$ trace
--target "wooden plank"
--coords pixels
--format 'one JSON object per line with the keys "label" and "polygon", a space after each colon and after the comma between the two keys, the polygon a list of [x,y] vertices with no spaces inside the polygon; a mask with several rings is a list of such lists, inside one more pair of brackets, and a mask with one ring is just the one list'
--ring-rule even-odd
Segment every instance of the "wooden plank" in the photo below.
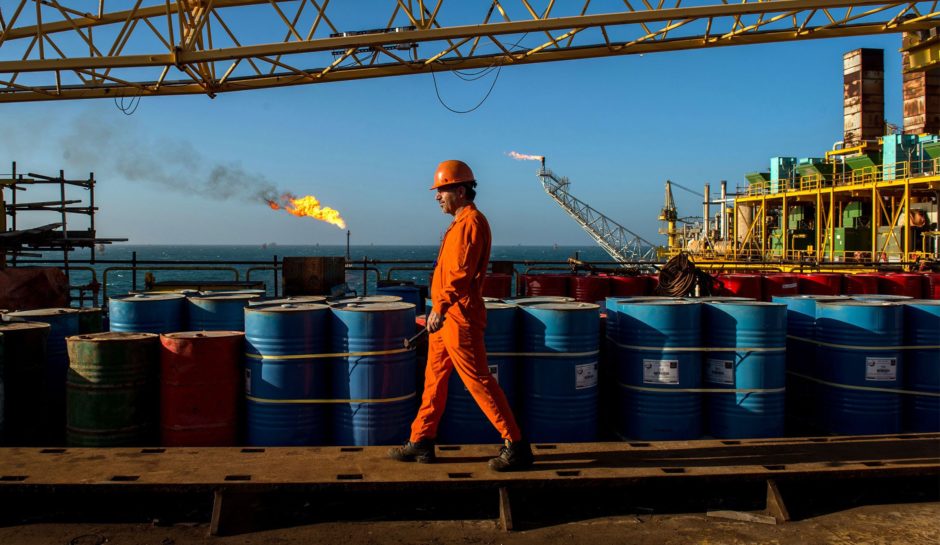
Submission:
{"label": "wooden plank", "polygon": [[710,511],[706,512],[706,516],[712,518],[717,518],[736,521],[766,524],[777,524],[776,519],[771,516],[762,514],[747,512],[718,510],[720,511]]}
{"label": "wooden plank", "polygon": [[500,522],[504,531],[510,533],[513,529],[513,520],[509,495],[509,491],[507,487],[499,487],[499,506]]}
{"label": "wooden plank", "polygon": [[777,524],[782,524],[791,520],[789,513],[779,489],[774,479],[767,479],[767,486],[766,509],[768,515],[772,516],[775,520]]}
{"label": "wooden plank", "polygon": [[[489,445],[455,446],[440,451],[437,464],[400,464],[388,459],[384,447],[171,448],[64,448],[58,449],[0,448],[0,488],[12,486],[115,484],[115,475],[137,475],[135,482],[121,482],[116,486],[153,485],[230,485],[242,475],[251,475],[245,486],[295,484],[386,489],[401,485],[457,483],[485,488],[512,485],[533,485],[553,481],[576,484],[727,478],[760,481],[806,476],[845,475],[940,475],[940,434],[856,438],[813,438],[776,440],[603,443],[535,445],[536,464],[530,472],[496,473],[485,468],[493,447]],[[355,480],[341,479],[340,475],[359,475]],[[8,476],[23,476],[23,480],[4,480]],[[452,475],[468,475],[455,481]]]}

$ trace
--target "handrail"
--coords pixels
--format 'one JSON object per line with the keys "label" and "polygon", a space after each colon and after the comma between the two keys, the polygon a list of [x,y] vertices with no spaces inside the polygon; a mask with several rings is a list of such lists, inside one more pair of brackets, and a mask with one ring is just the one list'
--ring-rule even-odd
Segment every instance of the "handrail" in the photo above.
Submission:
{"label": "handrail", "polygon": [[276,265],[268,265],[262,266],[251,267],[247,269],[245,275],[246,281],[251,281],[251,273],[254,271],[260,271],[264,270],[273,271],[275,279],[274,284],[274,296],[277,297],[278,286],[277,279],[277,273],[279,269]]}
{"label": "handrail", "polygon": [[392,273],[396,271],[433,271],[435,267],[390,267],[386,272],[386,281],[392,281]]}
{"label": "handrail", "polygon": [[234,275],[234,281],[239,281],[239,271],[233,267],[222,267],[218,266],[212,267],[205,267],[199,266],[195,267],[175,266],[148,266],[144,267],[136,266],[123,266],[119,267],[109,267],[103,270],[103,304],[106,304],[108,300],[107,291],[107,280],[109,271],[128,270],[132,271],[136,274],[137,270],[143,268],[149,270],[176,270],[181,271],[185,270],[196,271],[210,271],[214,270],[223,271],[231,271]]}

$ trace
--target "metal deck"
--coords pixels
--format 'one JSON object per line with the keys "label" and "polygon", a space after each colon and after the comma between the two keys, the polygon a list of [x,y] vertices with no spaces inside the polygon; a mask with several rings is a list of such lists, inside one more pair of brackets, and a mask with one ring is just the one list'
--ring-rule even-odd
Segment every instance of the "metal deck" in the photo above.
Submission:
{"label": "metal deck", "polygon": [[537,462],[531,471],[502,474],[489,471],[485,462],[497,452],[494,445],[439,446],[437,464],[402,464],[385,458],[386,447],[311,447],[159,448],[0,448],[0,502],[10,506],[25,496],[42,502],[64,492],[79,493],[90,502],[98,493],[127,502],[155,491],[214,496],[213,533],[224,533],[226,524],[238,524],[245,503],[231,502],[228,510],[224,499],[282,491],[357,493],[375,491],[421,490],[442,494],[469,489],[492,490],[494,502],[498,497],[504,527],[511,528],[510,490],[580,487],[626,487],[708,483],[716,491],[724,484],[767,483],[769,515],[779,523],[789,518],[775,483],[903,477],[936,481],[940,475],[940,434],[910,434],[906,435],[730,440],[533,445]]}

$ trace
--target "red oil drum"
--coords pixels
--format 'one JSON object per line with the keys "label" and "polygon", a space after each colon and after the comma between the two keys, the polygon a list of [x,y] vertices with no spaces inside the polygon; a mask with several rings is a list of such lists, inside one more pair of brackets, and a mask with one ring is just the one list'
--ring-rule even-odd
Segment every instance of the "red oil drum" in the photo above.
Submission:
{"label": "red oil drum", "polygon": [[647,285],[647,289],[649,294],[654,294],[657,287],[659,283],[659,274],[655,275],[642,275],[642,277],[646,279]]}
{"label": "red oil drum", "polygon": [[925,273],[925,289],[924,298],[935,299],[940,299],[940,273]]}
{"label": "red oil drum", "polygon": [[534,274],[532,275],[524,275],[525,296],[568,296],[568,286],[571,275],[567,274]]}
{"label": "red oil drum", "polygon": [[512,274],[496,273],[488,273],[485,278],[483,284],[483,296],[501,299],[505,299],[511,297],[512,278]]}
{"label": "red oil drum", "polygon": [[801,275],[799,281],[799,289],[801,294],[806,295],[840,295],[842,291],[843,274],[839,273],[810,273]]}
{"label": "red oil drum", "polygon": [[763,300],[767,301],[771,301],[774,296],[791,296],[799,294],[799,275],[786,273],[773,273],[762,276],[762,290]]}
{"label": "red oil drum", "polygon": [[717,279],[720,284],[719,296],[731,296],[751,298],[757,300],[761,300],[762,296],[762,279],[760,275],[756,274],[725,274],[718,275]]}
{"label": "red oil drum", "polygon": [[643,276],[611,276],[609,279],[609,291],[611,296],[641,296],[650,295],[652,292],[648,278]]}
{"label": "red oil drum", "polygon": [[844,294],[849,295],[875,294],[879,294],[879,287],[880,279],[884,275],[877,273],[860,273],[858,274],[847,274],[844,278]]}
{"label": "red oil drum", "polygon": [[161,334],[161,381],[160,388],[161,410],[161,444],[165,446],[234,446],[237,440],[237,408],[241,390],[240,375],[241,363],[244,357],[244,333],[233,331],[204,331]]}
{"label": "red oil drum", "polygon": [[578,302],[595,303],[600,301],[604,301],[609,294],[609,286],[608,277],[604,276],[595,276],[572,276],[569,283],[569,292]]}
{"label": "red oil drum", "polygon": [[879,280],[879,290],[881,294],[907,296],[917,299],[922,298],[925,290],[924,285],[925,280],[924,275],[917,273],[893,273],[882,276]]}

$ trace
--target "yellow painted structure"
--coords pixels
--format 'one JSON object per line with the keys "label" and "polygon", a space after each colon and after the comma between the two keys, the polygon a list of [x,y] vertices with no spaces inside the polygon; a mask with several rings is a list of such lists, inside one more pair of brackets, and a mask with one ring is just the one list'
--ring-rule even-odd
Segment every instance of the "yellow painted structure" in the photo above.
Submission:
{"label": "yellow painted structure", "polygon": [[709,0],[676,0],[672,2],[544,2],[536,8],[529,0],[481,2],[450,0],[378,0],[358,14],[349,2],[278,0],[139,0],[132,2],[29,0],[4,0],[0,9],[0,102],[11,102],[195,94],[214,95],[225,92],[446,71],[493,68],[545,62],[742,45],[908,32],[931,29],[940,21],[936,3],[865,0]]}
{"label": "yellow painted structure", "polygon": [[[771,192],[771,182],[755,183],[741,190],[735,199],[732,214],[730,240],[723,252],[710,249],[706,252],[691,251],[697,262],[706,266],[710,263],[725,269],[774,269],[786,271],[808,269],[820,270],[849,268],[868,270],[886,266],[908,266],[921,260],[935,260],[936,254],[925,251],[940,234],[936,231],[924,231],[919,245],[913,239],[911,229],[911,205],[918,202],[928,202],[935,213],[940,195],[940,159],[928,159],[920,162],[903,162],[829,175],[800,176],[791,184],[781,183],[777,192]],[[842,211],[849,202],[871,203],[870,244],[865,250],[837,251],[835,241],[836,229],[842,227]],[[792,207],[810,204],[816,212],[813,221],[814,240],[806,249],[796,250],[788,231],[787,218]],[[781,219],[782,251],[770,248],[768,221],[771,212]],[[667,256],[690,250],[673,245],[667,248]]]}

